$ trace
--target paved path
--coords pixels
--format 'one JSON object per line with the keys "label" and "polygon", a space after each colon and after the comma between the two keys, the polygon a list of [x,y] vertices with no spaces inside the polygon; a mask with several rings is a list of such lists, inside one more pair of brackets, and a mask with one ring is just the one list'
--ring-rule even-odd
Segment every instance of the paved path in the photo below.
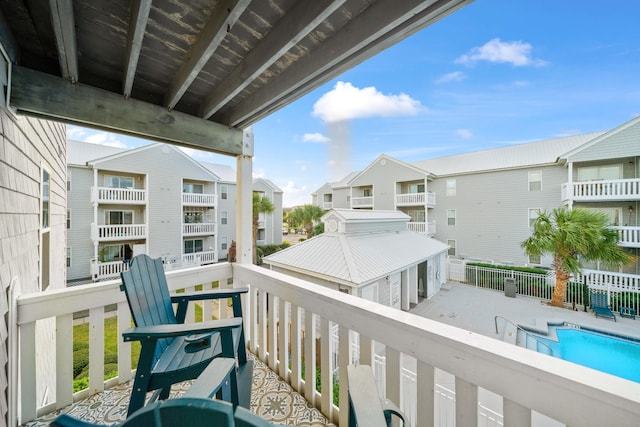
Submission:
{"label": "paved path", "polygon": [[[559,322],[565,321],[602,330],[634,337],[640,339],[640,317],[635,320],[621,317],[616,313],[616,322],[603,318],[596,318],[592,311],[574,311],[569,308],[561,308],[549,306],[537,299],[518,295],[515,299],[507,297],[502,293],[455,283],[449,283],[439,292],[430,299],[422,301],[410,311],[414,314],[495,338],[501,339],[501,334],[496,334],[494,317],[498,315],[518,324],[530,326],[546,330],[546,321]],[[504,323],[499,321],[500,333],[503,329]]]}

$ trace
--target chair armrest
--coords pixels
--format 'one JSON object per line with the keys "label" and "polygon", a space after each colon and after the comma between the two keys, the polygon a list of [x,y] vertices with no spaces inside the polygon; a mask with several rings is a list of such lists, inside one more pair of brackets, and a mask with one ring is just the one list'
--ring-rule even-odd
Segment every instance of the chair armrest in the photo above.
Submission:
{"label": "chair armrest", "polygon": [[151,339],[156,340],[162,338],[168,338],[210,332],[219,332],[227,330],[231,330],[242,327],[242,318],[229,318],[231,319],[215,320],[196,323],[182,324],[168,324],[162,325],[144,326],[129,328],[122,333],[124,341],[142,341]]}
{"label": "chair armrest", "polygon": [[176,303],[184,300],[193,301],[214,299],[229,298],[239,294],[247,293],[249,288],[243,288],[219,289],[214,289],[205,291],[197,292],[188,292],[177,294],[171,296],[172,303]]}
{"label": "chair armrest", "polygon": [[401,421],[403,426],[407,426],[406,416],[404,414],[394,403],[387,399],[382,399],[381,403],[384,415],[388,426],[395,425],[391,423],[392,415],[398,417]]}

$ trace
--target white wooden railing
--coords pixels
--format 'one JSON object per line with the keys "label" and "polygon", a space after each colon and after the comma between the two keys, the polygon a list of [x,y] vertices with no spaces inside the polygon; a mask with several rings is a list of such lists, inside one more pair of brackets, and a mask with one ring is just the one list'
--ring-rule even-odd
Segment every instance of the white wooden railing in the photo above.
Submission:
{"label": "white wooden railing", "polygon": [[93,203],[141,204],[146,204],[146,190],[121,188],[97,187],[92,187],[91,191]]}
{"label": "white wooden railing", "polygon": [[[504,425],[529,425],[533,410],[566,424],[585,427],[607,425],[614,419],[616,425],[634,425],[640,417],[640,384],[534,352],[497,340],[336,291],[257,266],[223,263],[168,272],[167,277],[171,290],[185,288],[192,290],[197,284],[225,283],[232,277],[235,286],[250,286],[250,291],[245,300],[245,323],[249,349],[339,426],[347,426],[347,400],[347,387],[340,387],[338,407],[332,403],[332,374],[336,369],[333,354],[337,350],[337,373],[343,379],[352,354],[354,336],[359,337],[358,363],[374,364],[374,347],[384,346],[384,396],[395,402],[421,402],[413,408],[402,407],[419,426],[434,426],[437,389],[434,382],[436,368],[449,373],[455,377],[455,426],[478,426],[478,390],[482,388],[502,396]],[[129,309],[116,280],[101,283],[20,296],[17,301],[17,321],[20,338],[20,395],[18,401],[22,423],[131,378],[130,344],[118,341],[118,376],[108,381],[103,380],[104,329],[105,307],[116,303],[120,334],[130,323]],[[48,318],[56,318],[56,384],[55,399],[42,406],[36,402],[36,356],[46,350],[36,347],[36,321]],[[73,312],[89,310],[89,388],[74,394],[72,390]],[[414,388],[402,385],[404,362],[409,360],[416,364]],[[320,367],[321,389],[316,391],[316,369],[308,369],[302,380],[302,364]],[[328,346],[333,323],[338,325],[336,350]],[[205,307],[207,315],[213,310]],[[193,311],[187,319],[194,319]]]}
{"label": "white wooden railing", "polygon": [[565,201],[570,198],[574,201],[620,200],[640,200],[640,178],[635,178],[631,179],[605,180],[576,182],[572,183],[572,188],[569,188],[568,183],[562,184],[561,191],[562,200]]}
{"label": "white wooden railing", "polygon": [[436,193],[429,191],[425,193],[414,193],[396,194],[396,206],[424,206],[425,204],[429,207],[435,207],[436,203]]}
{"label": "white wooden railing", "polygon": [[182,260],[183,266],[198,266],[212,263],[217,262],[217,257],[215,251],[205,251],[201,252],[188,254],[182,254]]}
{"label": "white wooden railing", "polygon": [[612,226],[611,229],[618,231],[619,239],[618,243],[620,246],[640,248],[640,227],[626,226]]}
{"label": "white wooden railing", "polygon": [[435,221],[425,222],[412,222],[407,222],[407,228],[412,231],[423,234],[432,235],[436,234],[436,225]]}
{"label": "white wooden railing", "polygon": [[134,239],[144,239],[147,237],[146,232],[146,224],[130,224],[108,225],[97,225],[92,222],[92,239],[97,240],[102,242],[107,241],[112,241]]}
{"label": "white wooden railing", "polygon": [[352,197],[351,200],[351,204],[352,208],[356,208],[373,207],[373,196],[368,196],[364,197]]}
{"label": "white wooden railing", "polygon": [[206,235],[211,235],[215,234],[216,227],[216,223],[187,223],[183,225],[183,236]]}
{"label": "white wooden railing", "polygon": [[333,208],[333,202],[331,201],[324,201],[323,204],[323,209],[325,210],[329,210]]}
{"label": "white wooden railing", "polygon": [[102,262],[95,262],[95,259],[91,261],[91,275],[94,280],[99,280],[112,278],[116,278],[120,277],[120,273],[128,269],[128,264],[122,261]]}
{"label": "white wooden railing", "polygon": [[217,194],[186,193],[182,193],[182,201],[183,205],[190,206],[204,206],[213,207],[217,206]]}

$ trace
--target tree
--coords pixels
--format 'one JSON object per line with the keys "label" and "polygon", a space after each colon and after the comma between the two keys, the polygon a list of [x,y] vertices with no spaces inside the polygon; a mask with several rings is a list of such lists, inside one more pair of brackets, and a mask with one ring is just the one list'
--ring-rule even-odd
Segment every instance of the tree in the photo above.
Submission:
{"label": "tree", "polygon": [[252,254],[254,263],[257,263],[257,238],[259,226],[259,217],[261,213],[272,213],[275,208],[272,202],[266,197],[262,196],[258,193],[254,192],[253,194],[252,205],[253,222],[252,226],[253,238],[253,252]]}
{"label": "tree", "polygon": [[324,210],[318,206],[309,204],[305,204],[305,205],[297,207],[290,213],[290,220],[298,225],[302,225],[305,229],[307,238],[313,237],[314,233],[314,222],[318,222],[324,213]]}
{"label": "tree", "polygon": [[557,208],[550,212],[541,212],[535,221],[531,236],[520,244],[527,255],[538,257],[547,254],[553,255],[552,267],[555,269],[556,283],[551,302],[552,306],[563,306],[565,299],[567,284],[572,273],[579,273],[582,268],[582,261],[590,262],[599,261],[611,267],[620,267],[633,261],[633,257],[623,251],[618,245],[618,233],[608,227],[608,218],[606,214],[579,208],[570,210],[563,208]]}

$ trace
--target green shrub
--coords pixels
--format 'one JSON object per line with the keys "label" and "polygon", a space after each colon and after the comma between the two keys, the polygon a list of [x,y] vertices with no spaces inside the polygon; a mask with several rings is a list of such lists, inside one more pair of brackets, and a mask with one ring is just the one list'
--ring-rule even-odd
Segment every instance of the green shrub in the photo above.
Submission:
{"label": "green shrub", "polygon": [[290,242],[285,240],[285,242],[284,240],[280,246],[281,249],[285,249],[291,246],[291,243]]}
{"label": "green shrub", "polygon": [[86,348],[82,348],[78,350],[73,352],[73,374],[74,378],[78,378],[79,375],[86,369],[88,369],[89,359],[89,351],[88,344]]}

